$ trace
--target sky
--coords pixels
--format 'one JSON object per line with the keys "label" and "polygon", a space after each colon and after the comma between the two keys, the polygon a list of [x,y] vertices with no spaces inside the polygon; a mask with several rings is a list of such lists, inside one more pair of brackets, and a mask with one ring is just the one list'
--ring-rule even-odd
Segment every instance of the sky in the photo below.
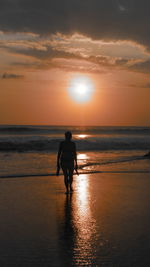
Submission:
{"label": "sky", "polygon": [[[66,125],[131,126],[150,126],[150,18],[149,14],[150,6],[150,0],[60,0],[0,0],[0,124],[45,125]],[[77,101],[77,97],[82,99],[82,92],[77,92],[76,83],[79,88],[83,87],[82,81],[85,81],[87,91],[85,95],[91,90],[90,95],[81,101]],[[73,96],[72,90],[76,90]]]}

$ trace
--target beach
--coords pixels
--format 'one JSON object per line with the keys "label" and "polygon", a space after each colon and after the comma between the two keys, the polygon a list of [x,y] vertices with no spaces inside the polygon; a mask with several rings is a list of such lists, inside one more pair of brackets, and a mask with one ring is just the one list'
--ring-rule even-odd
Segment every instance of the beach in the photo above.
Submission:
{"label": "beach", "polygon": [[150,262],[149,252],[150,242],[150,216],[149,212],[150,208],[150,196],[149,192],[150,180],[150,173],[100,173],[98,174],[82,174],[78,176],[74,176],[74,193],[66,196],[63,181],[63,176],[17,178],[7,179],[0,179],[0,212],[1,216],[0,223],[1,234],[0,243],[0,266],[104,266],[115,267],[130,266],[134,267],[149,266]]}

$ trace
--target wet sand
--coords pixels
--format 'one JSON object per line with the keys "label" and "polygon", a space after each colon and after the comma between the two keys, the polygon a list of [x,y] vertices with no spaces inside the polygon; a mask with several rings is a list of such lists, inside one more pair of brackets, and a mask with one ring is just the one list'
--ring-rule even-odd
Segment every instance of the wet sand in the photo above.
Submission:
{"label": "wet sand", "polygon": [[74,193],[68,196],[64,194],[65,190],[63,183],[63,177],[38,177],[24,178],[0,179],[0,262],[0,266],[90,266],[119,267],[130,266],[134,267],[150,266],[150,258],[149,254],[150,246],[150,196],[149,192],[150,184],[150,174],[146,173],[103,173],[99,174],[82,175],[74,177]]}

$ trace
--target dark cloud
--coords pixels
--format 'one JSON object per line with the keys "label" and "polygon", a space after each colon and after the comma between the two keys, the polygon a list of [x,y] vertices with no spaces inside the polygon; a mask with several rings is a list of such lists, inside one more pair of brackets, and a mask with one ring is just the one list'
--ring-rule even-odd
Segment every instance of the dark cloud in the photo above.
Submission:
{"label": "dark cloud", "polygon": [[146,61],[136,63],[129,67],[129,69],[137,72],[148,73],[150,73],[150,60],[146,60]]}
{"label": "dark cloud", "polygon": [[116,59],[112,57],[111,59],[111,57],[101,56],[91,56],[86,59],[87,60],[90,62],[92,62],[104,67],[111,68],[113,67],[113,69],[117,68],[117,67],[125,69],[128,69],[128,63],[130,63],[130,60],[122,58],[120,59]]}
{"label": "dark cloud", "polygon": [[110,58],[105,56],[90,56],[86,59],[89,61],[100,65],[106,65],[106,67],[109,63],[110,65]]}
{"label": "dark cloud", "polygon": [[127,59],[118,59],[115,61],[116,65],[121,66],[127,65],[126,64],[130,61]]}
{"label": "dark cloud", "polygon": [[[136,67],[136,64],[131,66],[127,64],[131,61],[123,58],[119,59],[107,56],[87,56],[85,57],[80,54],[75,54],[68,51],[68,52],[63,51],[59,51],[47,46],[47,50],[30,49],[19,49],[12,47],[7,48],[8,51],[11,52],[22,55],[30,56],[34,58],[35,60],[31,62],[26,63],[22,62],[16,62],[12,63],[13,66],[17,66],[39,68],[63,68],[67,69],[67,67],[70,71],[70,66],[64,67],[62,63],[61,66],[59,62],[55,63],[54,64],[53,59],[55,60],[59,59],[63,61],[68,60],[76,60],[74,61],[80,60],[79,66],[75,65],[74,70],[78,70],[83,71],[85,67],[81,68],[87,61],[87,64],[95,64],[96,69],[95,67],[92,71],[93,72],[102,72],[101,67],[113,69],[118,67],[120,68],[132,70],[145,72],[145,70],[142,71],[142,67],[141,69]],[[89,65],[87,69],[89,70]]]}
{"label": "dark cloud", "polygon": [[78,59],[79,58],[83,58],[79,56],[69,52],[55,50],[52,48],[47,46],[46,50],[39,50],[35,48],[25,49],[9,48],[7,48],[8,51],[14,53],[22,55],[31,56],[37,59],[43,60],[44,63],[44,60],[49,60],[53,58],[70,58],[74,59],[74,58]]}
{"label": "dark cloud", "polygon": [[1,77],[3,79],[19,79],[24,77],[25,76],[11,73],[3,73]]}
{"label": "dark cloud", "polygon": [[70,34],[76,31],[91,37],[94,39],[117,40],[132,40],[144,45],[150,50],[150,15],[149,17],[150,4],[150,0],[81,0],[51,0],[12,0],[0,0],[0,29],[6,31],[28,31],[43,34],[47,34],[59,32],[67,34]]}

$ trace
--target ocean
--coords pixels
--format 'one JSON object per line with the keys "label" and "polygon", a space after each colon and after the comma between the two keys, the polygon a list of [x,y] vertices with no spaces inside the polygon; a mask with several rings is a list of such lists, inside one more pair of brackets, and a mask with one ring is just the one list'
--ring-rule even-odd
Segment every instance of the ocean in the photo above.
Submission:
{"label": "ocean", "polygon": [[68,130],[72,132],[74,140],[76,144],[79,169],[79,173],[116,172],[150,172],[150,168],[149,159],[143,156],[148,153],[150,149],[150,127],[100,127],[87,126],[83,127],[71,126],[19,126],[5,125],[0,127],[0,162],[1,166],[0,173],[0,177],[6,177],[10,178],[12,177],[47,176],[51,176],[55,175],[56,169],[56,161],[59,142],[64,139],[64,133]]}

